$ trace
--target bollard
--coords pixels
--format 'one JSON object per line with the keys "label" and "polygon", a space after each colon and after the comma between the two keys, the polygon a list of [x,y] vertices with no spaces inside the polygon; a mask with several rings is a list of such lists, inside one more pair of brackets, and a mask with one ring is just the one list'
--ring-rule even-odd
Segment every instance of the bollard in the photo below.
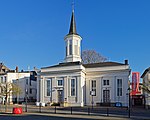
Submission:
{"label": "bollard", "polygon": [[39,111],[41,114],[41,102],[39,105]]}
{"label": "bollard", "polygon": [[128,110],[128,116],[130,119],[130,107]]}
{"label": "bollard", "polygon": [[71,115],[72,113],[72,106],[71,108]]}
{"label": "bollard", "polygon": [[90,115],[90,108],[88,106],[88,115]]}
{"label": "bollard", "polygon": [[27,104],[26,102],[25,108],[25,112],[27,112]]}
{"label": "bollard", "polygon": [[56,114],[56,107],[55,105],[55,109],[54,113]]}
{"label": "bollard", "polygon": [[109,116],[109,108],[107,108],[107,116]]}

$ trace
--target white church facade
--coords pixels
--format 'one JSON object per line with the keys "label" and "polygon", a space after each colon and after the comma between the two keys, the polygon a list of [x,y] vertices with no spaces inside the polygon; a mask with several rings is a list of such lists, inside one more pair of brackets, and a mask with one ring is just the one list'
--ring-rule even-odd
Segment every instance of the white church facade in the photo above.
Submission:
{"label": "white church facade", "polygon": [[58,65],[55,65],[47,67],[43,67],[39,72],[37,78],[37,102],[46,103],[61,103],[61,105],[66,106],[74,106],[97,105],[105,105],[109,104],[113,105],[117,102],[121,103],[124,106],[128,106],[128,97],[127,92],[130,73],[130,68],[127,60],[126,59],[124,63],[110,62],[105,62],[89,64],[82,64],[81,55],[80,57],[81,45],[81,41],[82,39],[78,33],[77,35],[75,19],[74,15],[74,11],[72,11],[72,14],[70,28],[69,32],[70,33],[65,36],[65,41],[66,55],[63,63],[59,63]]}

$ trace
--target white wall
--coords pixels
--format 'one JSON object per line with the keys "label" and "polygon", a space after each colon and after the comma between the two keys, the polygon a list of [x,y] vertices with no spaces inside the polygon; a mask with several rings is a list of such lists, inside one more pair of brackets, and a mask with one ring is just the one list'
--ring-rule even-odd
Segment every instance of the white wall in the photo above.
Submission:
{"label": "white wall", "polygon": [[[26,95],[25,91],[26,91],[27,88],[28,92],[27,96],[30,100],[31,96],[33,99],[36,99],[37,82],[38,81],[35,81],[31,80],[31,86],[30,83],[30,72],[19,72],[17,73],[7,73],[7,82],[15,83],[20,86],[22,92],[16,96],[15,94],[13,97],[14,98],[16,98],[17,96],[18,101],[24,101],[24,99]],[[26,84],[26,80],[28,80],[28,84]],[[30,89],[32,89],[32,93],[30,93]]]}
{"label": "white wall", "polygon": [[[44,103],[51,102],[58,102],[58,95],[57,90],[62,89],[63,89],[64,93],[64,98],[63,96],[64,102],[66,99],[66,102],[70,105],[75,106],[81,106],[81,103],[83,106],[84,101],[83,97],[85,81],[85,75],[82,71],[83,66],[79,65],[75,65],[77,66],[64,67],[50,68],[42,69],[41,72],[42,72],[41,77],[43,79],[39,79],[40,83],[41,82],[40,88],[42,89],[40,91],[38,90],[40,93],[40,102],[46,102]],[[71,78],[75,78],[76,80],[76,96],[71,96],[70,93],[70,82]],[[46,81],[47,79],[51,79],[52,81],[52,96],[46,96]],[[61,78],[64,80],[64,85],[62,87],[58,87],[57,82],[57,81],[60,77]],[[54,72],[55,70],[55,74]],[[51,100],[53,101],[50,101]]]}
{"label": "white wall", "polygon": [[25,97],[25,91],[26,79],[28,79],[29,81],[30,77],[30,73],[7,73],[7,81],[12,83],[16,83],[18,86],[19,84],[19,86],[21,89],[21,94],[16,95],[18,96],[14,95],[13,98],[15,98],[17,97],[18,102],[19,101],[23,101]]}
{"label": "white wall", "polygon": [[[143,83],[147,86],[149,86],[150,89],[150,72],[149,74],[150,71],[146,73],[143,79]],[[145,102],[146,106],[150,106],[150,94],[148,92],[144,91],[143,92],[144,96],[145,94],[145,98],[146,104]]]}
{"label": "white wall", "polygon": [[[126,95],[128,91],[127,92],[128,87],[129,75],[129,70],[118,70],[117,72],[117,68],[113,67],[115,68],[110,68],[113,70],[108,70],[101,72],[96,71],[96,68],[90,68],[90,71],[87,70],[86,77],[86,103],[87,105],[91,105],[92,100],[92,96],[90,95],[91,87],[91,82],[92,80],[96,80],[96,96],[93,96],[95,106],[97,102],[98,103],[103,103],[103,90],[110,90],[110,101],[111,103],[120,102],[124,105],[122,106],[127,106],[128,104],[128,96]],[[123,84],[122,87],[122,96],[118,97],[117,94],[117,79],[122,79]],[[109,80],[109,85],[103,85],[103,80]]]}
{"label": "white wall", "polygon": [[[86,68],[86,70],[82,65],[78,65],[76,66],[58,67],[46,68],[41,69],[41,75],[38,82],[38,84],[40,80],[40,89],[38,89],[39,93],[40,93],[38,97],[40,102],[46,102],[44,103],[51,102],[57,102],[58,100],[57,92],[58,88],[57,83],[58,78],[63,78],[64,82],[64,86],[60,89],[64,89],[64,100],[66,97],[66,102],[70,105],[72,106],[77,105],[75,106],[91,105],[92,98],[90,94],[91,88],[91,80],[96,80],[96,90],[97,92],[95,97],[94,95],[94,104],[98,103],[103,102],[103,90],[108,89],[110,90],[110,101],[113,103],[118,102],[122,102],[123,106],[127,106],[128,104],[128,98],[127,93],[130,70],[128,65],[117,66],[111,67]],[[74,77],[77,78],[77,96],[70,96],[70,79]],[[46,96],[46,79],[50,79],[48,78],[52,79],[52,96]],[[122,79],[122,92],[123,92],[121,97],[117,97],[117,79]],[[110,82],[109,86],[103,86],[103,83],[102,83],[104,79],[109,80]]]}

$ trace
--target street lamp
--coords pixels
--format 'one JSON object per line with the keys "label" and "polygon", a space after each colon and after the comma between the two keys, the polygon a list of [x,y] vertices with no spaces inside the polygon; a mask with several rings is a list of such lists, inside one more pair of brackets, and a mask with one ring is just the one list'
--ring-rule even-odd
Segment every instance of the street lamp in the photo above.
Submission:
{"label": "street lamp", "polygon": [[95,96],[95,91],[91,91],[92,101],[92,108],[93,110],[94,99],[93,101],[93,96]]}
{"label": "street lamp", "polygon": [[128,116],[130,119],[130,113],[131,103],[130,90],[131,90],[129,86],[128,91],[128,97],[129,101],[128,108]]}
{"label": "street lamp", "polygon": [[25,92],[25,100],[26,104],[25,102],[26,107],[25,108],[25,112],[27,112],[27,93],[28,91],[26,87]]}

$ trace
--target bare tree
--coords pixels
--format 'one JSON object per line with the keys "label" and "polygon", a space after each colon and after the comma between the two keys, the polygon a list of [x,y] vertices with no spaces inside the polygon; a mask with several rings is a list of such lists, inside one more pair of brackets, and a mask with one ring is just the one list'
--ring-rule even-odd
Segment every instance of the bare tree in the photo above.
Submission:
{"label": "bare tree", "polygon": [[21,94],[21,89],[18,85],[8,82],[4,83],[0,83],[0,87],[1,93],[0,91],[0,96],[4,96],[5,98],[5,112],[7,112],[7,111],[8,97],[10,100],[10,96],[14,95]]}
{"label": "bare tree", "polygon": [[98,53],[94,50],[84,50],[82,53],[82,60],[83,64],[87,64],[94,63],[104,62],[107,61],[107,58],[103,56],[99,53]]}

